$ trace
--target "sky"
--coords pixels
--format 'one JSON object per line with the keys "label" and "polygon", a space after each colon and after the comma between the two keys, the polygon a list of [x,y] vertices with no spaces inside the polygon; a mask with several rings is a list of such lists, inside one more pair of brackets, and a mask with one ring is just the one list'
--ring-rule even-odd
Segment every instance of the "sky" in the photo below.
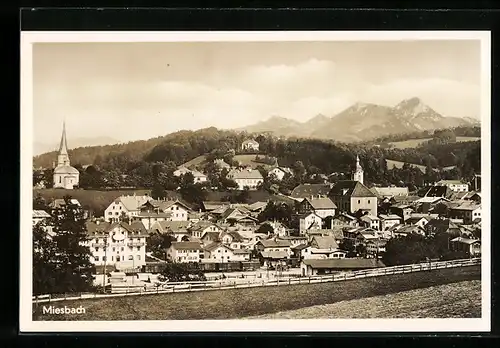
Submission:
{"label": "sky", "polygon": [[194,42],[162,43],[35,43],[33,49],[33,86],[34,142],[58,143],[64,119],[66,123],[69,148],[72,138],[108,137],[121,141],[130,141],[160,136],[182,129],[198,129],[213,126],[220,128],[235,128],[253,124],[273,116],[282,116],[303,122],[319,114],[333,116],[357,102],[372,103],[393,106],[405,99],[417,97],[444,116],[480,117],[480,40],[449,40],[451,41],[305,42]]}

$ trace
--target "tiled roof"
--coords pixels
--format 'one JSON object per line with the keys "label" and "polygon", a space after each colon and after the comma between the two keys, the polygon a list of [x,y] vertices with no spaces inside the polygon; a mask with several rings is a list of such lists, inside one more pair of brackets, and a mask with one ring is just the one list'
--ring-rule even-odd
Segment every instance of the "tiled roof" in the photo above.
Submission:
{"label": "tiled roof", "polygon": [[170,218],[172,214],[171,212],[163,212],[159,213],[153,212],[141,212],[137,214],[137,217],[142,218]]}
{"label": "tiled roof", "polygon": [[250,211],[254,211],[265,208],[267,204],[267,202],[262,202],[258,201],[247,206]]}
{"label": "tiled roof", "polygon": [[[51,208],[60,208],[64,206],[66,204],[64,199],[60,198],[56,198],[58,199],[54,199],[50,205]],[[70,200],[71,203],[76,205],[81,206],[78,200],[73,198],[73,199]]]}
{"label": "tiled roof", "polygon": [[310,266],[315,269],[364,269],[384,267],[386,266],[380,261],[375,259],[361,259],[347,258],[345,259],[307,259],[303,260],[303,263],[308,266]]}
{"label": "tiled roof", "polygon": [[480,242],[479,240],[466,238],[460,237],[455,238],[450,240],[452,242],[459,242],[467,244],[471,244],[475,243]]}
{"label": "tiled roof", "polygon": [[337,249],[338,245],[334,237],[330,236],[314,236],[311,241],[311,245],[314,246],[319,249]]}
{"label": "tiled roof", "polygon": [[333,187],[329,194],[331,196],[340,196],[361,197],[378,197],[364,185],[360,182],[351,180],[344,180],[336,183]]}
{"label": "tiled roof", "polygon": [[199,242],[193,242],[189,241],[191,242],[172,242],[171,246],[177,250],[204,250]]}
{"label": "tiled roof", "polygon": [[258,243],[261,243],[265,248],[276,247],[289,247],[291,246],[290,242],[282,240],[277,240],[269,239],[267,240],[262,240]]}
{"label": "tiled roof", "polygon": [[301,184],[294,188],[291,194],[291,198],[305,198],[313,196],[327,196],[331,188],[329,184]]}
{"label": "tiled roof", "polygon": [[244,169],[240,170],[236,169],[230,171],[227,176],[232,179],[234,180],[241,179],[263,179],[262,175],[259,170],[253,169]]}
{"label": "tiled roof", "polygon": [[125,208],[129,211],[131,211],[138,210],[140,206],[141,206],[148,201],[152,199],[150,196],[142,195],[141,196],[137,195],[131,195],[127,196],[121,196],[117,198],[114,202],[117,203],[121,202]]}
{"label": "tiled roof", "polygon": [[292,248],[294,250],[302,250],[308,247],[310,245],[306,244],[303,243],[303,244],[298,245]]}
{"label": "tiled roof", "polygon": [[190,230],[195,231],[200,231],[205,229],[211,226],[215,226],[216,227],[220,230],[221,228],[217,225],[211,222],[202,220],[198,222],[197,222],[189,227]]}
{"label": "tiled roof", "polygon": [[397,215],[391,214],[387,215],[383,214],[379,214],[379,218],[383,220],[401,220],[401,217]]}
{"label": "tiled roof", "polygon": [[234,254],[251,254],[251,251],[247,249],[230,249],[232,250]]}
{"label": "tiled roof", "polygon": [[190,222],[188,221],[159,221],[155,223],[161,226],[161,227],[164,231],[168,231],[176,233],[187,233]]}
{"label": "tiled roof", "polygon": [[203,202],[202,202],[204,209],[204,210],[209,211],[214,210],[216,209],[224,206],[225,207],[229,205],[230,204],[229,202],[213,201],[205,201]]}
{"label": "tiled roof", "polygon": [[458,206],[450,208],[453,210],[474,210],[482,208],[480,204],[467,203],[463,203]]}
{"label": "tiled roof", "polygon": [[336,209],[337,207],[333,201],[329,198],[327,197],[321,198],[305,198],[305,199],[315,210],[328,209]]}

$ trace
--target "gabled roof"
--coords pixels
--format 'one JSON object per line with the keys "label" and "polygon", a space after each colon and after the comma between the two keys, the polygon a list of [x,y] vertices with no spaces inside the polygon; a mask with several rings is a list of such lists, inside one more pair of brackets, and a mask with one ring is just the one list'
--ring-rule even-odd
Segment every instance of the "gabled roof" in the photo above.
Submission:
{"label": "gabled roof", "polygon": [[261,240],[257,243],[261,243],[265,248],[280,247],[290,247],[291,245],[291,243],[285,240],[280,240],[268,239],[266,240]]}
{"label": "gabled roof", "polygon": [[321,197],[323,198],[305,198],[304,201],[307,201],[315,210],[332,209],[336,209],[337,207],[335,204],[330,198],[326,197]]}
{"label": "gabled roof", "polygon": [[331,196],[339,196],[362,197],[372,197],[376,198],[377,196],[365,186],[365,185],[358,181],[348,180],[343,180],[338,182],[333,187],[329,194]]}
{"label": "gabled roof", "polygon": [[213,241],[219,241],[220,232],[210,231],[208,231],[204,233],[202,237],[202,240],[206,240],[209,239]]}
{"label": "gabled roof", "polygon": [[201,231],[209,227],[213,226],[217,227],[217,229],[221,230],[221,227],[216,224],[212,222],[202,220],[190,225],[189,230],[194,231]]}
{"label": "gabled roof", "polygon": [[267,206],[267,202],[262,202],[258,201],[247,206],[250,211],[256,211],[262,209],[263,209]]}
{"label": "gabled roof", "polygon": [[[62,198],[57,198],[52,201],[49,206],[52,208],[59,208],[63,207],[66,203],[64,199]],[[81,205],[77,199],[72,198],[71,200],[70,198],[70,203],[74,204],[78,206],[82,206]]]}
{"label": "gabled roof", "polygon": [[463,203],[459,205],[454,207],[451,207],[451,210],[472,210],[470,211],[476,210],[481,208],[481,204],[467,203]]}
{"label": "gabled roof", "polygon": [[319,249],[337,249],[338,245],[335,238],[331,236],[314,236],[311,241],[310,245]]}
{"label": "gabled roof", "polygon": [[302,184],[295,187],[292,192],[291,195],[292,198],[305,198],[313,196],[327,196],[331,188],[329,184]]}
{"label": "gabled roof", "polygon": [[177,250],[204,250],[199,242],[193,242],[189,241],[187,242],[173,242],[171,243],[171,247]]}
{"label": "gabled roof", "polygon": [[302,243],[304,244],[300,244],[292,248],[294,250],[299,250],[299,251],[304,249],[308,247],[310,245],[306,244]]}
{"label": "gabled roof", "polygon": [[441,180],[435,184],[440,185],[449,185],[447,184],[454,185],[459,185],[466,184],[459,180]]}
{"label": "gabled roof", "polygon": [[367,215],[363,215],[360,219],[364,221],[370,222],[372,221],[376,221],[381,220],[378,217],[370,214],[365,214]]}
{"label": "gabled roof", "polygon": [[116,199],[115,199],[114,203],[120,203],[129,211],[131,211],[138,210],[140,206],[141,206],[148,201],[153,199],[149,196],[145,195],[128,195],[126,196],[121,196]]}
{"label": "gabled roof", "polygon": [[386,266],[380,261],[375,259],[363,259],[347,258],[345,259],[307,259],[303,260],[304,264],[311,267],[315,269],[364,269],[384,267]]}
{"label": "gabled roof", "polygon": [[263,177],[259,170],[253,169],[244,169],[240,170],[238,169],[234,169],[229,172],[227,176],[235,180],[242,179],[263,179]]}

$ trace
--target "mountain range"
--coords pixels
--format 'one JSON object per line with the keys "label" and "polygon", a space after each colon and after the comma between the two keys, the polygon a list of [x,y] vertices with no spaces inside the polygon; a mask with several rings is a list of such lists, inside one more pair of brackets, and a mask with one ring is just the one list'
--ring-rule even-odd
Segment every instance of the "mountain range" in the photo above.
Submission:
{"label": "mountain range", "polygon": [[[94,146],[111,145],[116,144],[121,142],[113,138],[107,137],[83,137],[81,138],[71,138],[67,145],[71,149],[82,147]],[[49,152],[56,151],[58,150],[60,143],[51,143],[53,144],[38,142],[34,142],[33,146],[34,156]]]}
{"label": "mountain range", "polygon": [[278,116],[274,116],[264,121],[238,129],[252,133],[271,133],[277,136],[294,137],[307,137],[323,139],[330,139],[345,142],[363,141],[392,134],[399,134],[420,131],[442,129],[461,126],[479,125],[480,121],[470,117],[446,117],[440,114],[424,103],[420,98],[414,97],[403,101],[393,107],[367,103],[357,103],[334,116],[330,117],[320,114],[305,122],[301,122]]}

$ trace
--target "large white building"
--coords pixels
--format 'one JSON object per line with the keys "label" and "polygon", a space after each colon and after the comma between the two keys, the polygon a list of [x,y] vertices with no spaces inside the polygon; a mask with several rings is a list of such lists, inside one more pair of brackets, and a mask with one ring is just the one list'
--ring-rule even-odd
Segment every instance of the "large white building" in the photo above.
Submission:
{"label": "large white building", "polygon": [[238,185],[238,190],[244,190],[246,186],[251,190],[257,190],[258,185],[263,183],[264,179],[260,172],[255,169],[249,168],[247,169],[237,169],[233,170],[228,173],[227,178],[234,180]]}
{"label": "large white building", "polygon": [[242,146],[242,150],[251,150],[258,151],[259,149],[259,144],[257,141],[250,139],[248,140],[243,141]]}
{"label": "large white building", "polygon": [[360,164],[359,156],[357,156],[356,159],[356,168],[353,174],[353,181],[357,181],[361,183],[362,184],[364,184],[364,173],[363,169]]}
{"label": "large white building", "polygon": [[86,244],[92,253],[91,262],[97,265],[101,266],[106,264],[107,266],[114,267],[119,270],[124,269],[138,268],[145,265],[146,249],[148,234],[142,223],[136,222],[129,224],[122,222],[118,223],[98,222],[100,221],[92,222],[86,222],[87,232],[87,240]]}
{"label": "large white building", "polygon": [[463,183],[462,181],[458,180],[442,180],[438,182],[437,181],[436,186],[447,186],[451,191],[458,192],[467,192],[469,191],[469,187],[467,183]]}
{"label": "large white building", "polygon": [[79,185],[79,171],[75,168],[70,165],[70,161],[68,153],[65,124],[64,122],[63,129],[57,159],[57,164],[58,165],[54,164],[53,180],[53,187],[56,188],[73,189],[74,187]]}
{"label": "large white building", "polygon": [[130,219],[135,219],[140,213],[140,207],[148,201],[152,200],[151,196],[143,195],[137,195],[133,195],[121,196],[116,199],[106,208],[104,217],[107,222],[115,222],[120,221],[123,214]]}

